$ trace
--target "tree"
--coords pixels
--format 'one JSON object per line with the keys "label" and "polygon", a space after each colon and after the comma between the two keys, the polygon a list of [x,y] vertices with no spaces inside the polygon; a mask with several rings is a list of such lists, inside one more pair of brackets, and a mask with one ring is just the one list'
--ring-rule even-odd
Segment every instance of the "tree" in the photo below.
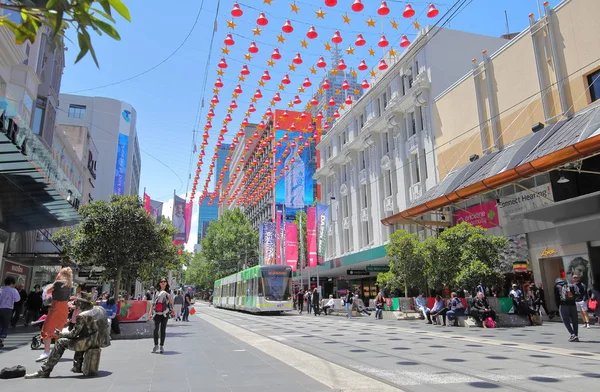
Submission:
{"label": "tree", "polygon": [[388,287],[392,292],[400,289],[404,289],[404,283],[391,271],[380,273],[377,276],[376,284],[383,289],[384,287]]}
{"label": "tree", "polygon": [[40,27],[45,25],[50,28],[57,44],[62,45],[66,29],[71,28],[75,29],[77,33],[78,44],[80,51],[74,63],[76,63],[89,53],[98,67],[98,61],[91,41],[90,30],[94,31],[99,35],[105,34],[116,40],[120,40],[120,36],[114,26],[117,23],[113,16],[115,12],[127,21],[131,21],[129,10],[121,0],[9,0],[0,3],[0,8],[19,14],[21,18],[21,23],[17,23],[5,16],[0,17],[0,26],[5,26],[15,34],[15,43],[21,44],[28,40],[34,42]]}
{"label": "tree", "polygon": [[258,234],[252,227],[250,223],[238,207],[233,210],[226,210],[219,219],[210,223],[205,237],[202,241],[201,255],[209,262],[215,263],[218,273],[230,269],[242,269],[244,265],[250,267],[258,264]]}
{"label": "tree", "polygon": [[390,263],[390,272],[403,284],[404,288],[405,296],[408,297],[408,286],[417,288],[421,290],[425,287],[425,273],[424,269],[425,265],[424,259],[419,247],[419,242],[416,234],[411,234],[403,230],[398,230],[391,235],[389,244],[385,246]]}
{"label": "tree", "polygon": [[185,284],[193,285],[202,290],[213,288],[216,278],[217,268],[216,263],[206,260],[201,253],[196,253],[191,260],[191,262],[185,274]]}
{"label": "tree", "polygon": [[80,264],[104,267],[106,278],[115,281],[115,294],[117,294],[122,280],[141,277],[145,280],[155,278],[162,268],[176,268],[180,260],[177,254],[177,249],[172,243],[171,239],[176,230],[167,223],[156,224],[154,220],[144,209],[141,200],[136,196],[124,196],[112,195],[110,201],[99,200],[81,207],[79,211],[82,216],[82,222],[75,228],[64,229],[53,235],[53,240],[63,248],[63,256]]}
{"label": "tree", "polygon": [[433,289],[437,289],[446,285],[454,272],[445,261],[441,250],[440,243],[436,237],[430,236],[419,244],[419,250],[425,261],[425,274],[428,287]]}

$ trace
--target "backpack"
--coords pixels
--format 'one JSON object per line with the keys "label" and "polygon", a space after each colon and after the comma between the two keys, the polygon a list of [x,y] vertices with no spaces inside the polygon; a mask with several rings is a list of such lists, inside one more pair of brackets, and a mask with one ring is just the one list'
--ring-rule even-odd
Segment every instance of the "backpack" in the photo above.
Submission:
{"label": "backpack", "polygon": [[487,317],[484,321],[485,326],[488,328],[496,328],[496,324],[494,320],[490,317]]}
{"label": "backpack", "polygon": [[155,314],[156,313],[161,313],[166,311],[167,310],[168,302],[168,296],[165,296],[165,300],[160,302],[155,302],[154,307]]}
{"label": "backpack", "polygon": [[6,367],[1,370],[0,371],[0,379],[7,379],[20,378],[25,376],[26,372],[26,368],[20,365],[15,366],[11,367]]}

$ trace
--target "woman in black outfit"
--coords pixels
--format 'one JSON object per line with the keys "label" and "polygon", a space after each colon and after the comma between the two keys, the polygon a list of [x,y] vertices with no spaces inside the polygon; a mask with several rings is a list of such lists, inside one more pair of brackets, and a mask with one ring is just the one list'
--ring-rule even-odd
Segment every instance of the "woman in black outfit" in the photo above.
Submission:
{"label": "woman in black outfit", "polygon": [[[159,288],[153,300],[151,313],[150,315],[154,320],[155,325],[153,334],[154,342],[154,347],[151,353],[164,353],[164,347],[166,328],[169,317],[173,315],[173,301],[169,293],[170,289],[166,278],[161,277],[157,286]],[[159,332],[160,334],[160,347],[159,344]]]}
{"label": "woman in black outfit", "polygon": [[478,292],[476,297],[471,306],[470,311],[470,315],[476,320],[483,323],[489,316],[492,320],[496,321],[496,314],[494,310],[489,306],[487,300],[482,292]]}

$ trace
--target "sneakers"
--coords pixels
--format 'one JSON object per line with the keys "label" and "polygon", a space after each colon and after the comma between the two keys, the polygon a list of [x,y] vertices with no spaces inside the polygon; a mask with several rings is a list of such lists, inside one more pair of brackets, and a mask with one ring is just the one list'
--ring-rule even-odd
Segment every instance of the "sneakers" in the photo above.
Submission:
{"label": "sneakers", "polygon": [[585,323],[585,325],[584,325],[586,329],[589,329],[590,327],[589,323]]}
{"label": "sneakers", "polygon": [[28,374],[23,377],[26,379],[32,379],[45,378],[49,378],[49,373],[45,373],[40,370],[34,373]]}
{"label": "sneakers", "polygon": [[155,345],[152,350],[152,353],[157,353],[159,349],[159,346],[157,345]]}
{"label": "sneakers", "polygon": [[568,341],[571,342],[579,342],[579,340],[578,336],[574,335],[572,335],[569,339]]}
{"label": "sneakers", "polygon": [[163,354],[164,352],[164,346],[160,346],[159,351],[160,354]]}
{"label": "sneakers", "polygon": [[49,357],[50,353],[44,352],[34,361],[37,362],[42,362],[46,360]]}

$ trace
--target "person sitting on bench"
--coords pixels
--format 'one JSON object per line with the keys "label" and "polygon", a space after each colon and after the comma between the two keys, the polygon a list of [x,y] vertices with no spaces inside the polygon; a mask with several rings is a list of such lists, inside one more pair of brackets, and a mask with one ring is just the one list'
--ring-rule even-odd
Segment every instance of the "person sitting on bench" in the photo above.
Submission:
{"label": "person sitting on bench", "polygon": [[480,292],[478,292],[476,298],[471,305],[470,314],[476,321],[482,323],[482,327],[486,327],[484,321],[489,317],[495,321],[496,319],[496,314],[494,310],[490,307],[485,296]]}
{"label": "person sitting on bench", "polygon": [[25,376],[26,379],[43,378],[48,378],[54,367],[58,364],[66,349],[75,350],[72,372],[77,373],[82,373],[82,367],[86,351],[93,349],[104,348],[110,346],[110,334],[108,320],[105,310],[99,306],[94,306],[91,293],[82,293],[75,300],[77,308],[82,312],[77,315],[73,329],[67,332],[62,332],[57,329],[55,332],[59,339],[56,342],[47,360],[37,372]]}
{"label": "person sitting on bench", "polygon": [[324,315],[327,315],[329,309],[333,310],[335,306],[335,302],[333,298],[333,295],[329,295],[329,299],[327,303],[322,308],[324,312]]}
{"label": "person sitting on bench", "polygon": [[433,317],[433,324],[437,325],[437,321],[436,316],[442,316],[443,321],[443,325],[446,326],[446,314],[448,310],[445,305],[445,301],[443,299],[440,295],[436,295],[435,299],[436,301],[432,309],[426,313],[429,325],[432,323],[432,315]]}

